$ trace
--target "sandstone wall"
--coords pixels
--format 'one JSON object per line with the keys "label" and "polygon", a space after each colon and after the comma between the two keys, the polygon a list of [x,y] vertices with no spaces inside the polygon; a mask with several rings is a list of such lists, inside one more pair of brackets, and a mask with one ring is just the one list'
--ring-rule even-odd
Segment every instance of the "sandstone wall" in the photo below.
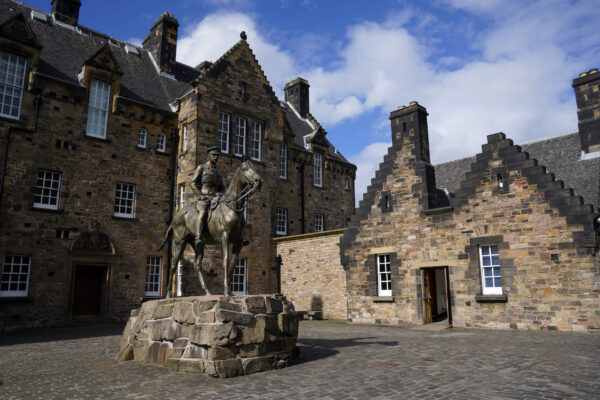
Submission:
{"label": "sandstone wall", "polygon": [[273,240],[278,255],[281,259],[281,292],[296,305],[297,310],[306,311],[321,311],[324,318],[337,319],[347,319],[346,274],[340,262],[339,253],[339,240],[343,233],[343,229],[276,239]]}

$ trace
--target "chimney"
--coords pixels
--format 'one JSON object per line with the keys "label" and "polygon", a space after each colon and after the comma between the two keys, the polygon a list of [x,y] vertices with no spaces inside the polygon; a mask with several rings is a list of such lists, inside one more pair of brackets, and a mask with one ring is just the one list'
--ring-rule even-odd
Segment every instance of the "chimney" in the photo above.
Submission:
{"label": "chimney", "polygon": [[143,40],[143,48],[150,52],[162,72],[173,75],[175,70],[176,60],[177,38],[179,24],[176,18],[171,14],[165,12],[161,16],[153,25],[148,36]]}
{"label": "chimney", "polygon": [[391,126],[392,130],[392,147],[396,152],[400,151],[406,144],[411,153],[415,156],[415,173],[421,177],[421,182],[413,186],[413,190],[421,192],[421,199],[420,203],[427,209],[437,207],[435,171],[430,161],[427,118],[428,114],[426,108],[420,105],[416,101],[412,101],[408,106],[399,106],[398,109],[390,113]]}
{"label": "chimney", "polygon": [[79,11],[81,4],[80,0],[51,0],[51,11],[54,19],[70,25],[76,26],[78,23]]}
{"label": "chimney", "polygon": [[310,86],[306,80],[302,78],[298,77],[297,78],[286,84],[284,88],[285,96],[285,101],[291,104],[294,108],[299,114],[302,118],[306,118],[309,113],[309,88]]}
{"label": "chimney", "polygon": [[587,153],[591,153],[600,151],[600,74],[596,68],[589,71],[581,73],[578,78],[573,80],[573,86],[576,97],[579,133],[583,152]]}

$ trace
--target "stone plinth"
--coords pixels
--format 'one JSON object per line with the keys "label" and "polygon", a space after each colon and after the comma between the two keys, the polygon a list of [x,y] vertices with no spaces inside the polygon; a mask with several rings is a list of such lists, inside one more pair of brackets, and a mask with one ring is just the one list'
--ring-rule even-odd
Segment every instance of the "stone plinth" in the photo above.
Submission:
{"label": "stone plinth", "polygon": [[298,323],[293,304],[282,296],[261,295],[227,297],[221,296],[210,296],[188,297],[148,301],[141,308],[133,310],[123,333],[116,360],[121,361],[133,360],[164,365],[171,371],[196,372],[222,378],[244,375],[287,366],[297,353],[296,343]]}

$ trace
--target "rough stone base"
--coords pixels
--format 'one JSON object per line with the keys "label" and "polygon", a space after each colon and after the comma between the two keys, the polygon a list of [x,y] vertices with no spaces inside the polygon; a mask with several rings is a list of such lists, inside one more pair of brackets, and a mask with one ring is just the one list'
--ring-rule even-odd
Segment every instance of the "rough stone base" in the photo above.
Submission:
{"label": "rough stone base", "polygon": [[224,378],[249,374],[286,366],[297,354],[296,341],[298,330],[298,323],[293,304],[282,296],[260,295],[226,297],[222,296],[203,296],[147,301],[141,308],[133,310],[123,333],[116,358],[117,361],[135,360],[163,365],[173,371],[203,373],[215,377]]}

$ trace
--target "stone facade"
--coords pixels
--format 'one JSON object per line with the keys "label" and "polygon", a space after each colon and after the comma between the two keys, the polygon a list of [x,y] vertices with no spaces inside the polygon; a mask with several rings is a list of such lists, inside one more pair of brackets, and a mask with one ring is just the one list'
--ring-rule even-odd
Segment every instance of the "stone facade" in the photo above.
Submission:
{"label": "stone facade", "polygon": [[[600,327],[600,272],[598,263],[596,221],[598,214],[593,206],[585,204],[550,173],[502,133],[491,134],[453,198],[437,202],[435,175],[429,162],[425,120],[427,110],[415,103],[391,113],[392,144],[342,240],[341,259],[347,274],[348,296],[348,320],[359,323],[420,324],[433,321],[435,317],[448,318],[453,325],[463,327],[564,330],[577,331]],[[500,266],[492,272],[480,266],[486,251],[498,252],[498,257],[491,262]],[[390,288],[383,294],[380,280],[390,282]],[[487,273],[502,277],[496,281],[485,280]],[[380,272],[387,262],[389,273],[382,276]]]}
{"label": "stone facade", "polygon": [[245,375],[287,366],[297,355],[296,339],[298,334],[298,320],[294,312],[294,305],[282,297],[260,296],[226,297],[217,296],[202,296],[148,301],[139,309],[134,310],[124,330],[116,358],[118,362],[133,360],[162,365],[173,371],[205,373],[210,376],[222,378]]}
{"label": "stone facade", "polygon": [[[50,15],[12,0],[0,0],[0,56],[25,65],[19,110],[13,114],[0,115],[0,153],[3,165],[0,189],[0,251],[3,285],[0,289],[0,329],[59,324],[78,316],[94,316],[122,320],[145,299],[163,295],[170,250],[155,252],[178,206],[195,202],[189,181],[196,166],[205,160],[206,148],[218,144],[220,112],[230,114],[229,153],[222,156],[219,163],[226,185],[242,159],[234,154],[234,118],[244,118],[247,124],[244,153],[251,158],[253,128],[259,125],[260,155],[253,160],[264,180],[263,189],[248,203],[246,239],[250,244],[241,251],[246,263],[245,292],[250,293],[270,293],[277,290],[276,255],[270,239],[276,235],[276,208],[288,209],[286,235],[309,232],[314,214],[324,215],[325,229],[343,228],[353,212],[355,168],[326,140],[326,133],[313,117],[301,118],[290,104],[276,97],[244,37],[220,59],[194,67],[175,62],[178,24],[174,16],[165,13],[156,20],[141,48],[88,29],[78,24],[79,2],[56,0]],[[210,288],[222,292],[222,270],[210,264],[220,258],[220,249],[207,245],[205,263]],[[183,267],[183,292],[188,295],[202,294],[188,257]],[[322,187],[313,186],[314,152],[322,154]],[[286,176],[279,179],[280,145],[287,144]],[[106,104],[97,103],[92,87],[107,88]],[[123,203],[131,206],[123,216],[117,200],[129,192],[134,196]],[[95,121],[104,128],[94,134],[90,123],[92,114],[103,116]],[[56,204],[36,204],[44,193],[56,199]],[[52,184],[50,177],[60,179],[59,189],[44,186]],[[9,284],[14,277],[19,284]]]}
{"label": "stone facade", "polygon": [[322,313],[323,318],[332,319],[347,319],[346,274],[340,262],[339,255],[339,243],[344,230],[334,230],[321,233],[308,234],[274,239],[277,254],[280,259],[281,291],[295,306],[298,311],[313,311]]}

